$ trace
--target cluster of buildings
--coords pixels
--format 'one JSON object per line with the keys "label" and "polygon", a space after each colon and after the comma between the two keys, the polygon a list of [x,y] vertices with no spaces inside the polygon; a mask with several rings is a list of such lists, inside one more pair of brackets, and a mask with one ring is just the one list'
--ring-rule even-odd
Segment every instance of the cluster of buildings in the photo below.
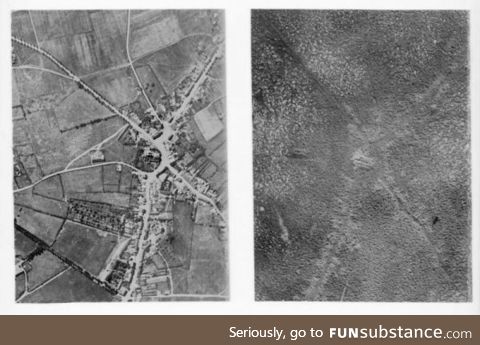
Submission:
{"label": "cluster of buildings", "polygon": [[[191,168],[185,168],[180,173],[181,177],[198,192],[204,196],[212,200],[217,200],[217,192],[211,188],[207,181],[198,176],[196,176],[195,171]],[[196,199],[196,196],[191,192],[190,188],[185,188],[180,189],[180,192],[185,194],[189,197],[186,198]],[[177,182],[180,187],[185,183],[180,179],[178,179]]]}
{"label": "cluster of buildings", "polygon": [[146,262],[140,278],[140,292],[143,300],[154,297],[163,296],[169,296],[172,292],[172,281],[167,269],[163,263],[163,259],[158,253],[157,255],[150,257]]}
{"label": "cluster of buildings", "polygon": [[91,152],[90,156],[91,160],[91,164],[93,164],[103,162],[105,161],[105,157],[102,149],[97,149],[96,150]]}
{"label": "cluster of buildings", "polygon": [[[83,200],[75,199],[69,199],[68,208],[67,219],[79,223],[105,231],[120,235],[125,235],[125,226],[127,218],[131,217],[129,210],[126,208],[106,203]],[[135,231],[132,228],[132,223],[130,220],[129,225],[129,231]]]}
{"label": "cluster of buildings", "polygon": [[149,197],[150,199],[150,216],[148,222],[148,229],[145,243],[146,247],[142,270],[139,283],[140,287],[142,299],[146,299],[161,296],[170,295],[172,290],[172,285],[169,268],[173,263],[167,253],[163,247],[168,241],[169,236],[173,231],[173,211],[174,197],[171,193],[173,183],[170,175],[166,173],[161,173],[157,179],[151,182]]}
{"label": "cluster of buildings", "polygon": [[154,171],[161,161],[161,156],[160,152],[156,149],[146,145],[141,147],[137,151],[137,153],[134,164],[137,168],[143,171],[150,171],[148,172]]}
{"label": "cluster of buildings", "polygon": [[131,268],[128,263],[122,260],[116,260],[112,266],[112,270],[106,279],[106,282],[113,288],[121,295],[125,296],[128,291],[131,281],[133,277]]}
{"label": "cluster of buildings", "polygon": [[202,68],[199,64],[195,64],[191,69],[188,74],[184,77],[178,85],[176,90],[176,94],[181,98],[184,98],[188,96],[195,84],[201,76]]}
{"label": "cluster of buildings", "polygon": [[[141,267],[136,267],[135,257],[139,254],[140,247],[140,228],[144,225],[139,221],[131,223],[136,226],[129,242],[112,267],[106,279],[107,283],[119,291],[119,295],[126,296],[131,285],[134,273],[137,269],[141,270],[137,289],[134,293],[136,297],[141,296],[142,299],[146,299],[170,294],[172,290],[167,261],[163,258],[164,249],[160,246],[166,242],[173,228],[173,208],[174,198],[171,194],[173,183],[169,174],[163,172],[155,180],[142,183],[138,191],[138,203],[136,219],[141,219],[145,212],[146,198],[149,198],[150,210],[147,231],[143,234],[145,241],[143,241],[144,255]],[[145,183],[151,183],[148,195],[144,195],[146,191]]]}
{"label": "cluster of buildings", "polygon": [[[143,263],[139,282],[141,297],[150,297],[170,295],[172,290],[172,285],[169,269],[172,262],[170,262],[168,257],[165,257],[165,253],[159,244],[164,243],[167,236],[166,233],[155,233],[149,233],[148,246]],[[171,223],[169,227],[171,228]]]}
{"label": "cluster of buildings", "polygon": [[[210,205],[198,202],[196,197],[181,179],[176,179],[167,170],[157,175],[155,180],[144,181],[151,184],[147,190],[143,182],[138,191],[137,222],[124,221],[123,231],[131,234],[130,241],[114,264],[107,278],[107,282],[119,291],[120,295],[126,295],[131,284],[133,272],[141,270],[135,294],[145,300],[153,299],[160,296],[166,296],[172,294],[172,285],[170,269],[183,266],[183,259],[176,254],[172,245],[174,228],[173,223],[173,209],[175,201],[185,201],[195,204],[193,217],[206,222],[215,222],[215,216]],[[172,165],[178,168],[183,179],[199,192],[213,200],[217,198],[216,192],[210,188],[207,182],[197,175],[213,175],[217,168],[204,156],[204,149],[192,133],[188,132],[183,124],[190,116],[188,108],[182,117],[174,118],[173,113],[179,109],[205,71],[204,67],[211,63],[212,53],[205,48],[199,47],[204,66],[196,65],[182,81],[171,95],[162,95],[155,114],[153,109],[142,110],[140,104],[132,104],[126,111],[130,118],[155,139],[162,134],[163,126],[161,121],[168,121],[175,133],[166,142],[174,160]],[[154,171],[162,159],[160,152],[153,148],[133,131],[125,130],[118,139],[128,145],[138,145],[138,150],[134,166],[144,171]],[[147,203],[149,207],[148,227],[140,240],[139,221],[145,215]],[[141,242],[144,253],[141,267],[136,267],[135,258],[139,252]],[[144,194],[148,189],[148,195]]]}
{"label": "cluster of buildings", "polygon": [[168,213],[171,220],[171,214],[173,210],[174,195],[175,189],[173,176],[167,171],[164,171],[156,176],[156,180],[152,181],[149,198],[150,197],[152,207],[151,212],[152,215],[157,215],[163,213]]}
{"label": "cluster of buildings", "polygon": [[110,272],[106,279],[109,284],[116,289],[121,296],[125,296],[129,291],[132,281],[134,278],[134,273],[137,269],[136,265],[135,258],[139,250],[139,239],[138,235],[140,232],[141,222],[137,222],[137,231],[129,240],[127,245],[121,253],[119,257],[111,267]]}

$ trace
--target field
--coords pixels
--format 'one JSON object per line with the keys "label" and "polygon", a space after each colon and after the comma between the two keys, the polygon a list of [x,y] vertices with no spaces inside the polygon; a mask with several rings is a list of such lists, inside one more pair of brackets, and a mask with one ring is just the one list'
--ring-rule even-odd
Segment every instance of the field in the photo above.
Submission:
{"label": "field", "polygon": [[[26,143],[31,146],[39,163],[39,167],[42,175],[45,175],[62,170],[71,160],[87,149],[116,132],[124,123],[122,119],[115,117],[101,122],[79,127],[74,130],[69,130],[65,132],[61,132],[56,119],[54,110],[50,110],[30,114],[27,119],[14,122],[14,137],[20,137],[24,136],[26,141],[18,142],[19,145]],[[29,132],[28,139],[24,134]]]}
{"label": "field", "polygon": [[107,161],[119,161],[131,164],[134,162],[136,156],[137,148],[135,145],[129,146],[123,144],[117,140],[112,140],[104,145],[103,147],[105,159]]}
{"label": "field", "polygon": [[23,273],[19,273],[21,274],[16,275],[15,280],[15,297],[16,299],[20,297],[25,291],[25,279],[26,281],[25,274]]}
{"label": "field", "polygon": [[30,295],[21,300],[22,303],[54,303],[77,302],[91,302],[112,301],[112,296],[102,288],[94,283],[78,272],[70,269],[58,277]]}
{"label": "field", "polygon": [[194,227],[193,221],[191,217],[192,211],[192,206],[184,202],[177,202],[174,204],[173,211],[173,226],[174,230],[171,243],[175,254],[182,262],[184,268],[188,269],[190,265],[191,252],[192,248],[192,239]]}
{"label": "field", "polygon": [[204,225],[209,226],[207,225],[211,225],[212,219],[212,212],[211,205],[203,203],[198,203],[195,218],[195,224]]}
{"label": "field", "polygon": [[30,263],[32,268],[28,273],[28,285],[29,291],[34,289],[66,268],[62,261],[49,252],[45,251],[41,254],[36,256]]}
{"label": "field", "polygon": [[217,10],[183,10],[177,12],[181,28],[184,34],[187,35],[202,33],[214,36],[216,34],[221,30],[223,31],[223,20],[221,19],[221,15],[223,11]]}
{"label": "field", "polygon": [[226,181],[227,173],[227,158],[226,149],[227,151],[226,142],[225,131],[222,131],[221,133],[211,140],[207,146],[206,156],[214,163],[217,169],[214,175],[208,178],[210,184],[217,192],[220,198],[225,202],[227,197],[227,185]]}
{"label": "field", "polygon": [[173,293],[178,294],[189,294],[188,275],[188,270],[180,267],[178,268],[171,268],[172,279],[173,287]]}
{"label": "field", "polygon": [[34,187],[32,193],[42,196],[62,201],[64,196],[63,193],[63,188],[61,179],[59,175],[55,175],[41,182]]}
{"label": "field", "polygon": [[132,186],[132,180],[133,176],[132,175],[132,171],[130,168],[122,167],[122,171],[120,179],[120,183],[118,187],[120,193],[126,193],[130,194]]}
{"label": "field", "polygon": [[20,232],[19,231],[15,231],[15,255],[24,258],[30,254],[36,247],[36,244]]}
{"label": "field", "polygon": [[[35,43],[35,37],[29,15],[28,11],[16,11],[12,13],[12,34],[21,37],[26,41],[30,43]],[[25,63],[32,54],[31,50],[25,48],[18,51],[16,53],[19,57],[21,63]]]}
{"label": "field", "polygon": [[131,52],[132,58],[136,59],[140,57],[176,42],[183,36],[183,34],[179,26],[178,20],[176,16],[173,12],[161,11],[132,11],[131,18]]}
{"label": "field", "polygon": [[218,166],[224,165],[221,163],[226,161],[226,154],[221,154],[221,150],[217,152],[218,156],[212,156],[212,155],[217,149],[223,145],[223,149],[227,148],[226,147],[226,131],[224,126],[222,131],[209,141],[207,142],[203,136],[195,121],[191,120],[189,124],[194,134],[196,139],[200,142],[201,146],[205,147],[205,152],[207,156],[211,156],[214,163]]}
{"label": "field", "polygon": [[53,247],[57,251],[62,255],[71,259],[93,275],[98,275],[105,265],[106,261],[117,242],[116,236],[87,227],[80,224],[74,223],[67,221],[59,235]]}
{"label": "field", "polygon": [[86,192],[90,193],[95,192],[103,192],[102,173],[102,167],[92,167],[94,168],[89,168],[70,172],[62,174],[62,181],[67,195],[71,192]]}
{"label": "field", "polygon": [[144,88],[145,92],[147,96],[154,105],[159,103],[160,99],[166,94],[161,82],[155,75],[151,67],[147,65],[138,65],[138,67],[136,66],[136,70],[140,80]]}
{"label": "field", "polygon": [[199,58],[198,53],[198,47],[209,47],[212,43],[210,37],[205,35],[190,37],[186,37],[171,45],[151,54],[139,59],[136,65],[147,64],[150,66],[157,78],[161,83],[167,94],[171,94],[174,89],[180,82],[190,71],[197,62]]}
{"label": "field", "polygon": [[93,88],[107,99],[114,105],[117,107],[121,107],[135,100],[137,95],[137,83],[129,67],[123,67],[125,68],[116,69],[112,71],[107,70],[101,73],[98,73],[84,79]]}
{"label": "field", "polygon": [[[52,39],[88,32],[92,30],[92,25],[87,12],[66,11],[61,13],[48,11],[29,11],[36,29],[37,35],[40,42]],[[53,25],[62,29],[60,30],[52,30]]]}
{"label": "field", "polygon": [[105,189],[106,185],[113,185],[114,189],[118,189],[118,185],[120,181],[121,176],[121,172],[118,172],[115,164],[110,164],[112,165],[103,166],[101,167],[101,171],[104,187]]}
{"label": "field", "polygon": [[67,66],[83,75],[90,73],[126,62],[125,43],[126,11],[84,11],[80,12],[70,11],[61,12],[31,11],[32,18],[36,28],[41,46],[56,56],[62,61],[68,61]]}
{"label": "field", "polygon": [[[86,149],[112,134],[123,124],[123,120],[112,116],[111,112],[88,95],[72,81],[55,74],[31,68],[14,69],[14,103],[21,104],[25,113],[25,118],[20,118],[14,122],[14,136],[15,150],[20,151],[22,145],[33,153],[38,166],[27,169],[33,182],[45,175],[61,170],[67,163]],[[46,49],[75,72],[81,75],[100,71],[106,68],[126,61],[125,44],[121,42],[120,37],[125,42],[125,27],[126,11],[66,11],[60,12],[38,11],[14,12],[12,30],[21,39],[37,44],[34,33],[35,26],[40,47]],[[115,104],[124,105],[136,97],[136,86],[127,73],[126,67],[86,77],[89,82]],[[38,54],[30,54],[27,62],[22,55],[25,47],[16,44],[13,51],[20,57],[16,64],[30,64],[39,66],[60,74],[64,73],[48,59]],[[28,164],[26,154],[20,153],[22,161]]]}
{"label": "field", "polygon": [[111,112],[103,106],[94,100],[91,96],[80,89],[78,89],[62,101],[55,109],[55,113],[59,128],[61,132],[67,131],[82,125],[93,122],[94,120],[106,118],[111,116]]}
{"label": "field", "polygon": [[176,294],[201,294],[221,295],[228,294],[227,289],[228,284],[227,275],[227,259],[225,243],[218,238],[215,228],[211,228],[207,226],[195,225],[193,231],[192,246],[192,250],[189,268],[181,267],[171,269],[173,280],[173,292]]}
{"label": "field", "polygon": [[[221,99],[225,96],[225,80],[221,79],[206,78],[202,85],[200,97],[197,97],[196,101],[192,105],[192,109],[196,112],[200,111],[211,104]],[[221,113],[225,113],[222,110]]]}
{"label": "field", "polygon": [[100,64],[103,67],[109,67],[119,65],[126,62],[126,47],[125,43],[126,39],[126,22],[127,16],[126,11],[95,11],[90,13],[90,18],[92,22],[98,43],[99,51],[101,51],[102,60]]}
{"label": "field", "polygon": [[[36,99],[41,99],[42,96],[51,95],[51,100],[53,104],[58,104],[65,97],[73,93],[77,88],[75,84],[71,81],[51,73],[45,73],[38,70],[28,69],[15,69],[13,72],[13,78],[15,79],[16,91],[19,98],[20,102],[29,113]],[[56,71],[58,71],[56,67],[50,66],[48,66],[49,70],[51,68]],[[42,58],[35,57],[36,59],[45,64]]]}
{"label": "field", "polygon": [[[62,179],[66,195],[69,197],[79,194],[92,195],[96,193],[114,193],[113,195],[120,193],[126,194],[124,197],[119,196],[121,199],[128,198],[131,189],[132,177],[131,169],[122,165],[120,167],[121,171],[117,171],[118,167],[116,163],[78,170],[62,174]],[[102,198],[102,196],[93,196],[93,198]]]}
{"label": "field", "polygon": [[[52,119],[52,112],[42,111],[28,115],[26,120],[14,122],[14,137],[20,131],[28,133],[29,140],[28,144],[31,145],[32,149],[35,154],[40,165],[41,171],[45,174],[60,170],[63,166],[62,161],[66,155],[64,155],[64,147],[61,138],[61,134],[56,124],[52,121],[46,119]],[[58,144],[62,142],[62,146]]]}
{"label": "field", "polygon": [[[215,173],[207,178],[212,188],[217,191],[221,203],[225,208],[227,205],[227,185],[226,181],[227,171],[227,148],[225,118],[225,107],[223,99],[217,98],[217,100],[210,105],[208,109],[209,113],[222,121],[222,127],[221,131],[207,141],[197,123],[198,122],[193,119],[188,123],[196,138],[205,149],[205,156],[215,165],[216,169]],[[203,174],[207,172],[202,172]]]}
{"label": "field", "polygon": [[[104,155],[105,162],[122,162],[133,165],[136,155],[137,149],[137,145],[124,145],[119,141],[118,136],[114,138],[103,144],[101,149]],[[71,166],[73,168],[79,167],[83,167],[91,165],[91,158],[90,154],[93,153],[93,150],[86,154],[75,161]],[[123,169],[127,169],[126,167],[122,167]]]}
{"label": "field", "polygon": [[66,139],[67,156],[70,160],[76,157],[87,149],[97,144],[103,140],[109,137],[125,125],[124,120],[118,117],[109,118],[103,121],[79,128],[74,131],[65,132],[64,135],[65,140],[68,136],[68,142]]}
{"label": "field", "polygon": [[195,121],[205,140],[208,142],[222,131],[224,127],[223,124],[216,114],[207,108],[195,114],[194,117]]}
{"label": "field", "polygon": [[151,62],[150,64],[154,70],[157,77],[161,80],[162,86],[167,94],[172,94],[178,85],[185,76],[189,73],[191,69],[191,65],[168,65],[156,64],[155,62]]}
{"label": "field", "polygon": [[195,225],[192,248],[192,256],[188,280],[189,282],[189,293],[196,294],[222,294],[228,285],[226,270],[227,270],[227,257],[225,243],[221,241],[215,233],[217,229],[206,226]]}
{"label": "field", "polygon": [[54,241],[63,223],[63,218],[59,218],[58,216],[53,216],[35,211],[24,206],[15,205],[15,220],[17,224],[47,243],[50,244]]}

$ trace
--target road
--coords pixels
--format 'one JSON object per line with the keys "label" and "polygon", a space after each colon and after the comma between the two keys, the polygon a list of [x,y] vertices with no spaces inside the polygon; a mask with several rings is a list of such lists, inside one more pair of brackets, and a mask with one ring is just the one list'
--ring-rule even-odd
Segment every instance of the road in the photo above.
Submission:
{"label": "road", "polygon": [[171,166],[168,166],[169,171],[176,177],[182,180],[182,183],[195,195],[197,199],[201,200],[211,205],[212,207],[221,218],[224,223],[226,221],[222,213],[218,208],[215,202],[215,201],[201,193],[192,186],[176,169]]}
{"label": "road", "polygon": [[147,132],[125,115],[121,112],[100,94],[94,90],[70,70],[48,52],[42,49],[20,39],[12,36],[12,41],[22,45],[31,49],[35,51],[44,56],[50,60],[62,70],[65,74],[73,79],[79,86],[79,87],[92,96],[101,104],[115,114],[121,117],[135,129],[140,135],[143,139],[151,143],[154,147],[158,147],[155,141]]}
{"label": "road", "polygon": [[133,277],[130,284],[127,294],[123,298],[124,302],[133,299],[133,295],[140,286],[139,282],[141,273],[142,272],[143,262],[147,242],[146,239],[148,231],[149,224],[148,220],[150,216],[151,205],[150,194],[150,189],[151,185],[149,177],[145,183],[145,191],[146,203],[142,208],[145,212],[143,216],[142,227],[138,239],[138,249],[137,253],[135,257],[135,269],[133,273]]}
{"label": "road", "polygon": [[219,49],[217,48],[197,80],[192,87],[189,93],[185,99],[182,104],[173,114],[173,119],[172,123],[178,120],[179,117],[183,116],[188,106],[192,100],[198,89],[203,83],[207,77],[209,71],[215,62],[217,58],[219,58],[221,54]]}
{"label": "road", "polygon": [[[17,300],[16,298],[16,302],[20,302],[26,297],[34,293],[42,288],[46,285],[53,281],[66,272],[71,268],[67,267],[48,279],[37,286],[32,290],[28,290],[28,279],[25,280],[25,291]],[[25,271],[25,276],[27,279],[28,275]]]}
{"label": "road", "polygon": [[127,163],[126,163],[119,161],[114,161],[110,162],[106,162],[78,167],[72,168],[66,168],[62,170],[55,172],[45,176],[41,179],[27,186],[17,189],[14,190],[14,193],[16,193],[24,191],[29,189],[37,185],[43,181],[54,176],[61,174],[92,168],[109,165],[116,164],[118,164],[126,166],[131,169],[137,171],[142,174],[146,174],[144,172],[133,166]]}
{"label": "road", "polygon": [[72,79],[70,76],[57,72],[53,70],[41,67],[30,65],[24,65],[20,66],[13,66],[12,69],[15,70],[36,70],[47,73],[50,73],[69,80],[73,81],[73,77]]}
{"label": "road", "polygon": [[117,131],[113,134],[102,141],[93,146],[86,150],[84,152],[77,156],[68,163],[65,168],[66,169],[70,168],[71,165],[76,161],[93,150],[97,150],[101,148],[104,144],[114,138],[128,128],[128,124],[124,126],[123,126]]}
{"label": "road", "polygon": [[127,10],[127,24],[126,45],[126,52],[130,68],[132,70],[138,85],[146,101],[157,119],[157,120],[161,122],[161,120],[156,111],[155,108],[151,102],[151,101],[147,95],[141,82],[138,76],[132,60],[130,54],[129,48],[130,32],[130,10]]}

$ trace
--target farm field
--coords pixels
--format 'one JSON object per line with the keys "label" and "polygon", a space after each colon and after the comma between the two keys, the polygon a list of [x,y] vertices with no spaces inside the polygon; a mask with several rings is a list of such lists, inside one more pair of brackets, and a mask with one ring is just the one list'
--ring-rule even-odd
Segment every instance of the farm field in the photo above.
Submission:
{"label": "farm field", "polygon": [[34,242],[21,233],[17,231],[15,231],[14,239],[15,245],[15,250],[16,256],[23,258],[27,256],[32,252],[33,252],[36,247],[36,246],[35,242]]}
{"label": "farm field", "polygon": [[183,264],[183,267],[189,268],[190,264],[192,245],[192,240],[194,229],[194,223],[192,219],[192,214],[193,210],[192,206],[182,202],[175,202],[173,209],[173,226],[174,230],[171,243],[175,256],[179,258]]}
{"label": "farm field", "polygon": [[60,260],[48,251],[45,251],[41,254],[36,256],[30,263],[31,267],[31,271],[28,272],[28,285],[29,291],[36,289],[40,285],[56,275],[62,271],[66,269],[66,265],[63,264],[61,260]]}
{"label": "farm field", "polygon": [[[189,292],[192,293],[213,295],[227,293],[227,276],[226,271],[227,249],[225,246],[225,242],[220,239],[218,234],[215,233],[216,230],[206,226],[195,225],[192,247],[191,264],[191,268],[189,276]],[[210,278],[214,275],[215,279]]]}
{"label": "farm field", "polygon": [[67,221],[64,225],[53,247],[60,254],[71,259],[93,275],[98,275],[105,265],[106,261],[117,242],[116,236],[103,232],[78,224]]}
{"label": "farm field", "polygon": [[64,219],[57,216],[50,215],[33,210],[24,206],[16,206],[15,211],[15,219],[16,223],[30,232],[42,240],[50,244],[54,242],[63,223]]}
{"label": "farm field", "polygon": [[22,299],[22,303],[50,303],[54,301],[58,303],[73,302],[106,302],[114,300],[111,295],[99,286],[94,284],[84,276],[73,270],[70,269],[64,273],[30,295],[29,295]]}

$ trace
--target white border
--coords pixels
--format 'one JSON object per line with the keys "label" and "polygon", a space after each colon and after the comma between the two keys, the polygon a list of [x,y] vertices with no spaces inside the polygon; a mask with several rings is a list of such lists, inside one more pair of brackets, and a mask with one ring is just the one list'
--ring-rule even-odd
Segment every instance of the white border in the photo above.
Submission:
{"label": "white border", "polygon": [[[0,170],[1,197],[0,238],[0,314],[273,314],[480,314],[479,228],[480,224],[480,212],[473,212],[473,303],[397,303],[299,302],[254,302],[254,293],[252,154],[250,51],[250,10],[258,8],[353,9],[463,9],[470,10],[471,30],[471,83],[472,167],[473,210],[480,210],[480,185],[478,179],[480,172],[479,138],[474,135],[479,133],[480,121],[478,117],[480,106],[480,47],[478,35],[480,31],[480,9],[478,2],[463,0],[448,1],[416,0],[400,1],[290,0],[243,0],[238,2],[213,0],[114,0],[89,0],[67,3],[61,0],[2,0],[1,5],[1,26],[0,95],[1,99],[0,134],[0,155],[4,168]],[[10,62],[10,11],[17,9],[93,9],[111,9],[142,8],[154,9],[173,8],[214,8],[225,9],[226,21],[226,42],[228,161],[230,276],[230,302],[167,302],[145,303],[86,303],[25,305],[14,303],[13,202],[11,190],[12,170],[11,75]]]}

